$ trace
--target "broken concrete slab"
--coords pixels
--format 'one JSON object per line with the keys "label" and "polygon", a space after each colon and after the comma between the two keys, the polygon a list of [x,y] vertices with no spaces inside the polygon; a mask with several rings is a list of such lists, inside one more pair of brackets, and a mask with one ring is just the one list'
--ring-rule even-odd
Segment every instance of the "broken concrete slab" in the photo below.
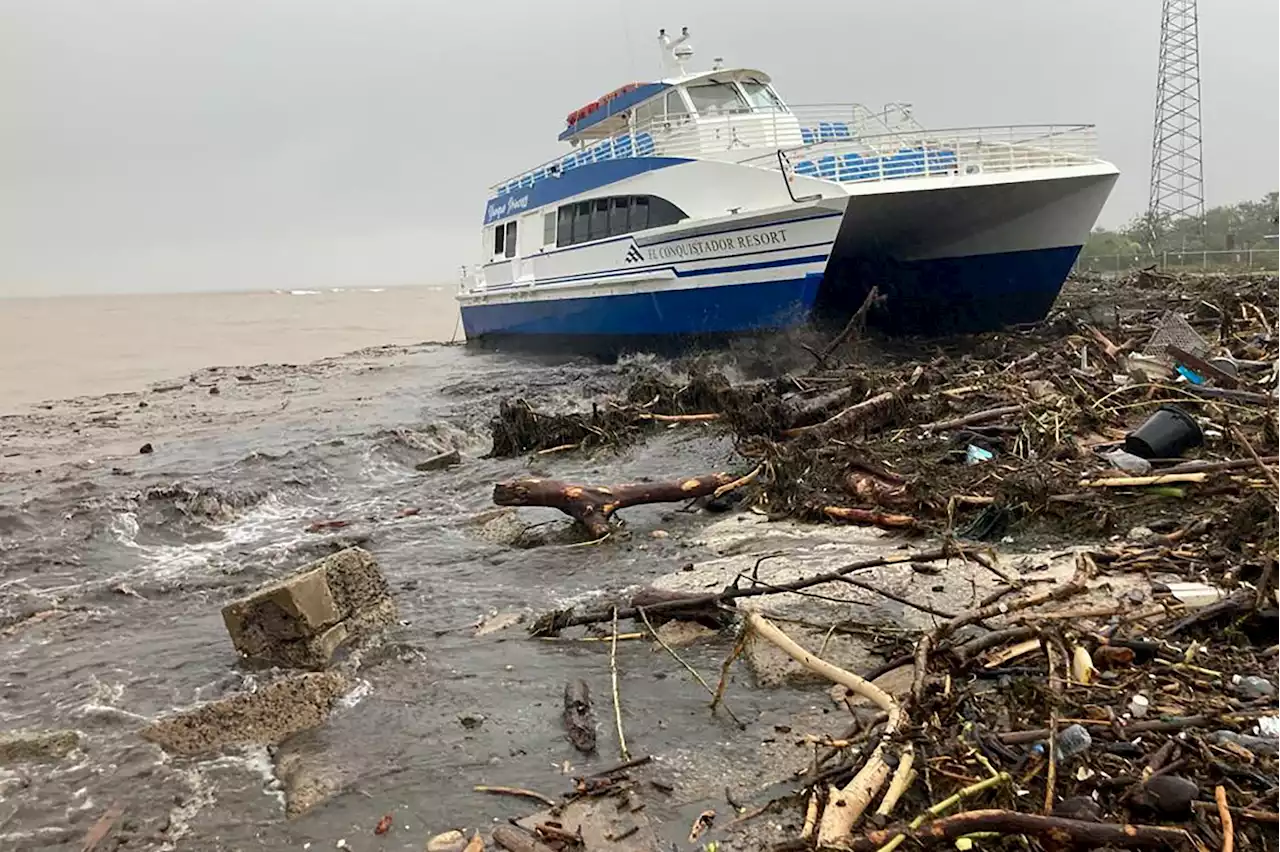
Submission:
{"label": "broken concrete slab", "polygon": [[333,704],[347,689],[347,678],[336,672],[318,672],[292,675],[262,686],[252,692],[236,694],[158,719],[143,729],[142,736],[173,754],[187,756],[208,754],[233,745],[277,744],[293,734],[319,726],[326,721]]}
{"label": "broken concrete slab", "polygon": [[80,733],[74,730],[53,730],[51,731],[16,731],[0,732],[0,765],[28,762],[46,762],[63,758],[80,746],[82,739]]}
{"label": "broken concrete slab", "polygon": [[222,608],[223,621],[236,649],[245,657],[287,667],[317,669],[326,666],[340,647],[364,638],[397,619],[396,607],[388,585],[372,556],[361,547],[351,547],[309,563],[293,575],[268,584]]}

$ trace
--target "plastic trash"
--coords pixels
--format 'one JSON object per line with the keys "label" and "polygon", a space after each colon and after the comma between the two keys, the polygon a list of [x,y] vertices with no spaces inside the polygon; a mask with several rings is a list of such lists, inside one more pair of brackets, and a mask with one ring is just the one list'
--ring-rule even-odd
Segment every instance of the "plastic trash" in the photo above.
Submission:
{"label": "plastic trash", "polygon": [[1259,736],[1275,738],[1280,738],[1280,716],[1265,716],[1258,719],[1257,726],[1257,731]]}
{"label": "plastic trash", "polygon": [[1153,582],[1153,589],[1157,597],[1171,596],[1181,603],[1191,607],[1200,607],[1215,603],[1224,598],[1224,593],[1219,589],[1199,582],[1173,582],[1169,583]]}
{"label": "plastic trash", "polygon": [[1177,372],[1193,384],[1198,385],[1203,385],[1206,381],[1203,377],[1193,370],[1179,363],[1176,368]]}
{"label": "plastic trash", "polygon": [[1260,737],[1242,734],[1227,730],[1220,730],[1213,733],[1209,738],[1214,742],[1220,744],[1228,742],[1242,747],[1258,755],[1275,755],[1280,753],[1280,741],[1274,738],[1266,737]]}
{"label": "plastic trash", "polygon": [[1276,687],[1267,679],[1257,676],[1250,676],[1242,677],[1236,674],[1232,679],[1233,684],[1242,695],[1247,698],[1267,698],[1276,696]]}
{"label": "plastic trash", "polygon": [[1056,739],[1056,754],[1059,762],[1064,762],[1087,751],[1092,745],[1092,737],[1085,728],[1078,724],[1073,724],[1058,733]]}
{"label": "plastic trash", "polygon": [[1151,472],[1153,465],[1146,459],[1120,449],[1116,449],[1101,456],[1114,468],[1135,475],[1145,475]]}
{"label": "plastic trash", "polygon": [[1126,436],[1124,449],[1128,452],[1146,459],[1155,458],[1176,458],[1187,450],[1203,444],[1204,436],[1197,422],[1185,410],[1170,404],[1162,406],[1136,430]]}
{"label": "plastic trash", "polygon": [[1129,705],[1129,710],[1132,717],[1136,719],[1145,717],[1150,705],[1150,700],[1145,696],[1140,693],[1134,695],[1131,699]]}
{"label": "plastic trash", "polygon": [[966,464],[975,465],[990,460],[995,457],[993,453],[974,444],[970,444],[967,448],[966,453]]}

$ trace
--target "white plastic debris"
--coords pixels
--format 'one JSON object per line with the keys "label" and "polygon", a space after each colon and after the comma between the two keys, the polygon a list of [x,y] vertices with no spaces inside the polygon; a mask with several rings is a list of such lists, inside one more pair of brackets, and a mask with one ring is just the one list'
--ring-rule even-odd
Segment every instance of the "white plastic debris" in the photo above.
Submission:
{"label": "white plastic debris", "polygon": [[1145,695],[1138,693],[1131,698],[1129,705],[1129,710],[1132,717],[1136,719],[1145,717],[1150,705],[1150,701]]}
{"label": "white plastic debris", "polygon": [[1201,607],[1218,602],[1224,596],[1222,591],[1212,586],[1196,582],[1182,582],[1160,583],[1153,583],[1153,587],[1158,596],[1167,595],[1190,607]]}

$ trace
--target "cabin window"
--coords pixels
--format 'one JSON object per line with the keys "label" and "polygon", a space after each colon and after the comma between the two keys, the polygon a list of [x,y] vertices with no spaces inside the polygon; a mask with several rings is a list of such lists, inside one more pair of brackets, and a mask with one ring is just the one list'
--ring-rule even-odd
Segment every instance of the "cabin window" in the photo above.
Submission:
{"label": "cabin window", "polygon": [[556,214],[556,246],[563,247],[676,223],[688,217],[681,209],[667,200],[653,196],[621,196],[591,200],[562,206]]}
{"label": "cabin window", "polygon": [[701,116],[710,116],[749,111],[749,107],[736,86],[713,81],[708,83],[688,86],[687,90],[695,108]]}
{"label": "cabin window", "polygon": [[639,128],[645,128],[653,122],[655,118],[655,112],[661,113],[661,107],[660,103],[654,101],[650,101],[637,106],[634,111],[635,126]]}
{"label": "cabin window", "polygon": [[784,111],[785,109],[781,101],[769,86],[755,78],[747,78],[741,81],[741,86],[748,100],[752,106],[759,109]]}
{"label": "cabin window", "polygon": [[610,199],[609,218],[609,231],[611,235],[624,234],[628,232],[628,214],[630,197],[625,196]]}
{"label": "cabin window", "polygon": [[681,95],[679,91],[673,90],[667,93],[665,102],[666,106],[666,113],[668,120],[683,118],[689,114]]}
{"label": "cabin window", "polygon": [[498,257],[504,253],[504,228],[501,224],[494,227],[494,239],[493,254]]}
{"label": "cabin window", "polygon": [[516,252],[517,238],[517,222],[513,220],[507,223],[505,227],[506,231],[505,238],[504,256],[508,258],[514,257]]}
{"label": "cabin window", "polygon": [[589,238],[589,231],[588,224],[591,206],[590,202],[580,202],[575,205],[573,236],[572,243],[586,242]]}
{"label": "cabin window", "polygon": [[557,246],[566,246],[572,244],[573,238],[574,205],[567,205],[559,208],[558,213],[558,222],[555,242]]}
{"label": "cabin window", "polygon": [[592,240],[605,238],[609,236],[608,221],[609,199],[598,199],[592,202],[592,212],[590,220],[590,229],[588,239]]}
{"label": "cabin window", "polygon": [[553,212],[544,213],[544,227],[543,246],[555,244],[557,240],[557,214]]}
{"label": "cabin window", "polygon": [[629,225],[629,231],[637,231],[649,228],[649,198],[642,196],[634,197],[630,210]]}

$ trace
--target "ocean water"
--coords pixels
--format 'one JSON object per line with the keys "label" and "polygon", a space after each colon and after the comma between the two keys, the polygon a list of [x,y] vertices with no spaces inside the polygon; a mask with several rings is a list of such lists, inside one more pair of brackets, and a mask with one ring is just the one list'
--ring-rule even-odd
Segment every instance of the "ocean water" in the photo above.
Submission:
{"label": "ocean water", "polygon": [[0,413],[7,413],[44,400],[136,390],[144,385],[208,366],[306,362],[370,346],[462,339],[453,287],[417,286],[393,288],[0,299]]}
{"label": "ocean water", "polygon": [[[667,370],[668,362],[645,356],[604,364],[579,358],[539,359],[450,345],[457,318],[451,291],[409,288],[387,291],[114,297],[0,301],[0,730],[71,728],[83,733],[83,748],[54,764],[0,767],[0,850],[78,850],[93,821],[115,802],[126,808],[117,832],[133,850],[319,849],[420,850],[429,835],[454,828],[481,828],[531,810],[527,801],[475,793],[476,784],[516,785],[555,795],[570,788],[571,776],[618,760],[609,720],[608,644],[529,640],[522,627],[477,637],[472,625],[495,612],[536,613],[629,590],[711,553],[699,536],[705,518],[674,506],[636,507],[625,514],[639,536],[587,547],[514,547],[520,529],[563,519],[555,510],[533,509],[493,517],[492,484],[529,473],[579,481],[616,482],[728,469],[738,462],[729,441],[703,428],[666,430],[639,447],[491,460],[489,424],[501,401],[518,395],[541,407],[588,409],[644,370]],[[245,749],[208,759],[170,759],[138,735],[148,719],[255,684],[261,676],[238,662],[219,615],[227,600],[352,542],[370,549],[390,582],[403,619],[326,725],[274,749]],[[648,812],[672,839],[685,836],[692,818],[728,785],[747,791],[762,781],[747,753],[773,738],[789,707],[829,704],[822,694],[782,697],[733,687],[735,710],[751,723],[745,732],[708,713],[706,696],[649,642],[628,642],[618,649],[628,737],[634,753],[655,753],[678,795],[652,801]],[[586,759],[571,749],[559,724],[564,683],[580,676],[597,696],[601,751]],[[271,768],[286,757],[337,791],[329,801],[290,821],[283,814],[281,784]],[[713,678],[732,636],[684,651],[686,659]],[[464,463],[447,471],[418,472],[415,462],[456,447]],[[311,533],[313,521],[347,520],[342,529]],[[372,833],[384,813],[396,815],[389,835]],[[460,724],[463,716],[484,718],[478,727]]]}

